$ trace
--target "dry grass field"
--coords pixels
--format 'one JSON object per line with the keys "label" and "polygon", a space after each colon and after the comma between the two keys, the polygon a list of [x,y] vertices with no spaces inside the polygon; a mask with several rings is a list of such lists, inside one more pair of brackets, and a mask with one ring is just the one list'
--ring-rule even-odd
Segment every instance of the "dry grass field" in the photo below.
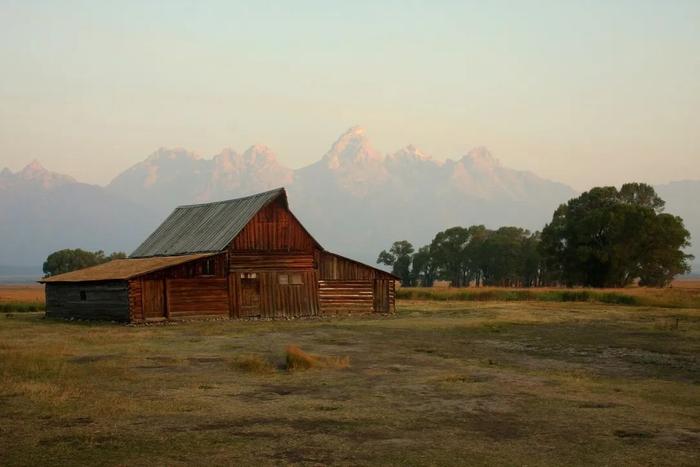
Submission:
{"label": "dry grass field", "polygon": [[0,314],[0,465],[267,465],[284,464],[307,465],[487,465],[697,465],[700,454],[700,309],[636,307],[590,303],[401,301],[395,317],[366,316],[329,319],[267,322],[216,321],[147,326],[51,321],[37,313]]}
{"label": "dry grass field", "polygon": [[44,286],[40,284],[21,284],[17,285],[7,284],[9,285],[0,284],[0,303],[5,302],[44,302]]}
{"label": "dry grass field", "polygon": [[655,288],[635,287],[602,289],[582,288],[557,288],[551,287],[529,288],[509,288],[489,287],[445,288],[402,287],[397,290],[397,297],[401,299],[419,300],[454,301],[534,301],[557,302],[595,302],[599,303],[682,308],[700,308],[700,283],[696,281],[684,281],[678,280],[673,283],[671,287],[663,288]]}

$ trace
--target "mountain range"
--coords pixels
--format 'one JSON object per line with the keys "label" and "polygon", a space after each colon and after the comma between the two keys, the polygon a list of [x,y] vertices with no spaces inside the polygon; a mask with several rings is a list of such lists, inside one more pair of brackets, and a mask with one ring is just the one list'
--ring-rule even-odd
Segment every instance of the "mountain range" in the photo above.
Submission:
{"label": "mountain range", "polygon": [[[178,205],[227,199],[282,186],[287,188],[292,209],[323,246],[373,264],[378,252],[398,239],[408,239],[418,246],[427,243],[437,231],[456,225],[484,224],[490,227],[517,225],[533,230],[542,228],[558,205],[576,195],[576,191],[564,184],[544,179],[532,173],[504,167],[486,148],[478,147],[455,159],[436,160],[411,144],[387,156],[374,149],[362,127],[354,127],[343,134],[317,162],[299,169],[286,168],[268,146],[255,145],[242,152],[227,148],[210,158],[203,158],[188,150],[162,148],[118,175],[105,187],[80,183],[71,177],[48,171],[35,161],[16,173],[4,168],[0,176],[0,264],[39,265],[51,251],[62,248],[76,248],[130,251]],[[667,211],[681,215],[695,238],[700,237],[700,212],[696,200],[700,199],[700,181],[679,181],[656,187],[662,197],[667,200]]]}

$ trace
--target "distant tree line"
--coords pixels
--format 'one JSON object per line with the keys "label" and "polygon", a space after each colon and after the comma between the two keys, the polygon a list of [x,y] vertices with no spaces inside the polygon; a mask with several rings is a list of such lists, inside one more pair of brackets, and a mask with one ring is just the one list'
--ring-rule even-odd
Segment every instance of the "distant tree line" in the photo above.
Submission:
{"label": "distant tree line", "polygon": [[100,250],[92,252],[79,249],[62,249],[50,254],[47,259],[43,264],[43,271],[47,277],[68,272],[104,263],[116,259],[123,259],[127,257],[124,252],[114,252],[109,255],[105,255],[104,251]]}
{"label": "distant tree line", "polygon": [[541,232],[533,232],[517,227],[502,227],[493,231],[481,225],[466,227],[453,227],[437,233],[431,243],[415,250],[412,244],[405,240],[394,242],[392,246],[379,254],[377,262],[391,267],[404,286],[432,286],[436,280],[448,280],[455,287],[475,286],[532,287],[550,285],[605,287],[623,287],[638,279],[640,285],[661,287],[669,284],[674,276],[690,271],[689,262],[693,257],[682,250],[690,244],[690,236],[681,218],[663,212],[665,203],[648,184],[628,183],[618,189],[614,187],[597,187],[563,204],[554,212],[552,220]]}

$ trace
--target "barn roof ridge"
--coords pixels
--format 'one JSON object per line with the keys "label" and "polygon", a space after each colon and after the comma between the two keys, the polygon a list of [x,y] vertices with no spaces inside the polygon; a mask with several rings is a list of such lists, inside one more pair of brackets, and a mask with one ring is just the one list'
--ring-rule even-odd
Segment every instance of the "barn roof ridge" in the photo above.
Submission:
{"label": "barn roof ridge", "polygon": [[190,208],[206,206],[221,204],[225,204],[245,200],[251,198],[255,198],[261,196],[269,195],[275,193],[279,195],[284,193],[286,195],[286,191],[284,187],[279,187],[273,189],[244,196],[240,197],[223,200],[199,203],[179,205],[174,209],[186,208]]}

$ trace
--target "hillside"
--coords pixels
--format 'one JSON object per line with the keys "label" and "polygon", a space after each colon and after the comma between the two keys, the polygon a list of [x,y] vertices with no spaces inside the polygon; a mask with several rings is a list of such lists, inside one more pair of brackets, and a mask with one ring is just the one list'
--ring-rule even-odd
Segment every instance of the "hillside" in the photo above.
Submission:
{"label": "hillside", "polygon": [[80,183],[69,177],[48,171],[36,162],[15,173],[5,169],[0,175],[0,265],[40,266],[50,252],[63,248],[74,248],[114,250],[131,250],[157,222],[147,207],[135,204],[109,193],[102,187]]}

